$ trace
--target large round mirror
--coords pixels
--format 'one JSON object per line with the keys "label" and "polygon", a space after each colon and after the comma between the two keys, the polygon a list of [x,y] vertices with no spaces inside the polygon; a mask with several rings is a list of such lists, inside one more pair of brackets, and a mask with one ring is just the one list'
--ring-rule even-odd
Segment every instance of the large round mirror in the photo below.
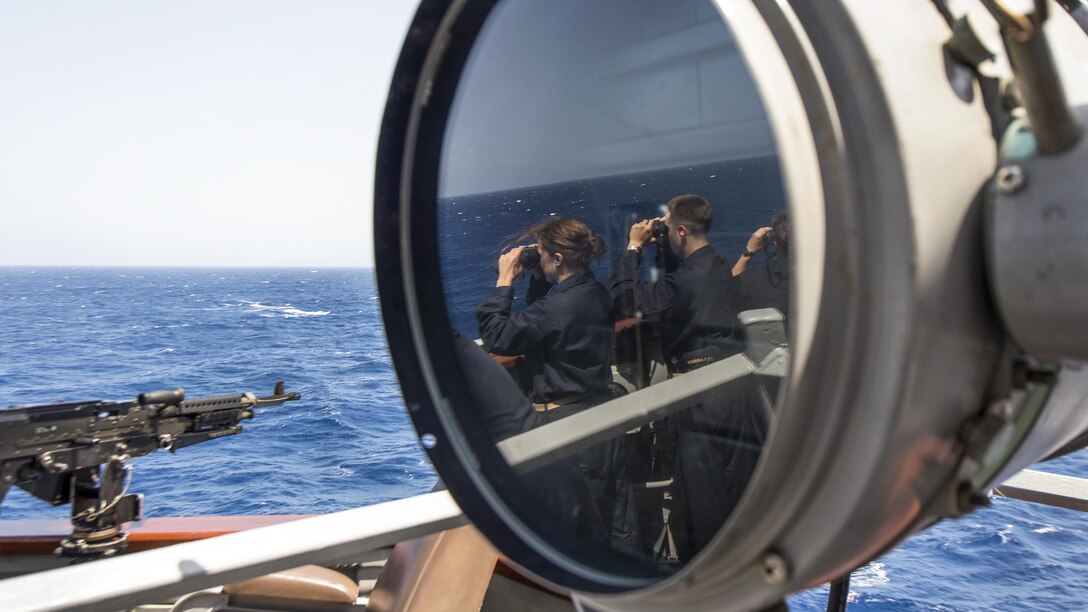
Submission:
{"label": "large round mirror", "polygon": [[716,7],[705,0],[658,2],[540,3],[514,0],[498,4],[474,44],[456,91],[442,148],[437,207],[438,248],[446,305],[472,392],[467,404],[450,405],[454,419],[475,420],[469,413],[486,413],[482,425],[525,488],[533,513],[519,518],[529,529],[561,529],[610,563],[631,565],[633,573],[669,573],[695,555],[712,539],[744,494],[772,425],[778,380],[754,373],[772,350],[784,356],[789,305],[789,219],[768,119],[739,49]]}

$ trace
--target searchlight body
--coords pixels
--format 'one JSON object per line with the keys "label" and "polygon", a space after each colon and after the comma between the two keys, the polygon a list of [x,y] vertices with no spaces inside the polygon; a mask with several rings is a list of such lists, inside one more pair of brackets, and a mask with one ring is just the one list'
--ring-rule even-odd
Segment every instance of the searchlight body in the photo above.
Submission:
{"label": "searchlight body", "polygon": [[[1081,172],[1088,154],[1082,127],[1088,119],[1088,36],[1072,15],[1055,3],[907,2],[727,0],[559,2],[423,0],[394,74],[379,145],[375,206],[378,281],[387,333],[409,412],[442,480],[477,527],[516,564],[597,609],[766,609],[789,593],[839,578],[938,520],[971,511],[1005,478],[1066,447],[1087,430],[1088,202]],[[791,223],[789,244],[739,276],[778,273],[788,287],[788,307],[737,309],[728,329],[736,344],[689,371],[668,360],[668,332],[646,311],[616,314],[611,366],[620,391],[573,415],[531,427],[498,429],[497,422],[533,412],[530,387],[517,384],[540,355],[490,357],[474,344],[477,306],[493,289],[495,259],[528,227],[550,215],[580,217],[613,247],[595,273],[604,285],[623,255],[631,224],[657,215],[672,195],[703,195],[715,209],[709,246],[732,264],[774,212],[786,210]],[[608,447],[630,473],[612,478],[633,509],[625,517],[641,534],[633,545],[588,534],[576,490],[588,455]],[[703,542],[684,520],[703,504],[691,483],[711,481],[742,443],[731,421],[741,408],[757,423],[756,465],[739,480],[714,536]],[[645,257],[639,279],[648,286],[667,275]]]}

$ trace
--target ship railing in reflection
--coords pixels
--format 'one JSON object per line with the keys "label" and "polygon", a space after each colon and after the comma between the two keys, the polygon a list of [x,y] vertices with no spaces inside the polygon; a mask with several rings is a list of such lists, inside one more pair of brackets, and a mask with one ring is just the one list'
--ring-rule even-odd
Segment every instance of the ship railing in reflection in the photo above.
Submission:
{"label": "ship railing in reflection", "polygon": [[[748,310],[739,314],[738,321],[749,339],[744,352],[685,374],[682,378],[667,378],[650,374],[656,363],[661,373],[665,373],[664,360],[650,324],[633,318],[622,319],[616,323],[617,343],[627,334],[641,334],[630,341],[647,350],[627,351],[640,354],[632,365],[637,371],[633,381],[626,381],[625,388],[637,390],[584,411],[501,441],[497,446],[507,462],[521,472],[529,471],[600,444],[653,421],[657,421],[719,396],[730,386],[757,383],[766,422],[771,422],[774,410],[774,398],[767,393],[768,381],[785,377],[790,364],[784,315],[775,308]],[[522,356],[492,356],[518,380],[517,369]]]}
{"label": "ship railing in reflection", "polygon": [[674,378],[609,401],[584,411],[503,440],[498,445],[500,451],[511,466],[520,471],[528,471],[599,444],[649,422],[659,420],[719,396],[729,386],[745,383],[749,376],[784,377],[788,368],[788,350],[780,347],[768,351],[758,364],[742,353],[688,373],[681,378]]}

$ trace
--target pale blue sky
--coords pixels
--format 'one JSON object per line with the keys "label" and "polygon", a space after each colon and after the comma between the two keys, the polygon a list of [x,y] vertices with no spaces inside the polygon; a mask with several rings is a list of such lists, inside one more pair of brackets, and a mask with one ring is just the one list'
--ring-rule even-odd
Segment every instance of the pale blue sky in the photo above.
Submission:
{"label": "pale blue sky", "polygon": [[7,2],[0,7],[0,265],[259,265],[348,266],[372,265],[371,211],[374,151],[391,71],[416,3],[410,0],[300,1],[248,0],[214,1]]}

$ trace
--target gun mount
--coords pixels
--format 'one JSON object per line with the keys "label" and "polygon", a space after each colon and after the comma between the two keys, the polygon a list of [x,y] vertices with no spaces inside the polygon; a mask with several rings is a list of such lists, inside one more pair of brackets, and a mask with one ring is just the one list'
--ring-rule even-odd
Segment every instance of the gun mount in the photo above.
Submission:
{"label": "gun mount", "polygon": [[182,388],[140,394],[136,400],[119,402],[96,400],[0,409],[0,504],[12,484],[55,506],[71,503],[72,534],[63,540],[55,554],[86,560],[117,554],[126,546],[128,536],[121,525],[142,518],[142,494],[128,494],[131,477],[130,459],[164,449],[171,451],[198,443],[243,432],[240,421],[255,418],[254,409],[275,406],[302,398],[299,392],[285,392],[283,381],[278,381],[271,396],[257,397],[251,392],[186,400]]}

